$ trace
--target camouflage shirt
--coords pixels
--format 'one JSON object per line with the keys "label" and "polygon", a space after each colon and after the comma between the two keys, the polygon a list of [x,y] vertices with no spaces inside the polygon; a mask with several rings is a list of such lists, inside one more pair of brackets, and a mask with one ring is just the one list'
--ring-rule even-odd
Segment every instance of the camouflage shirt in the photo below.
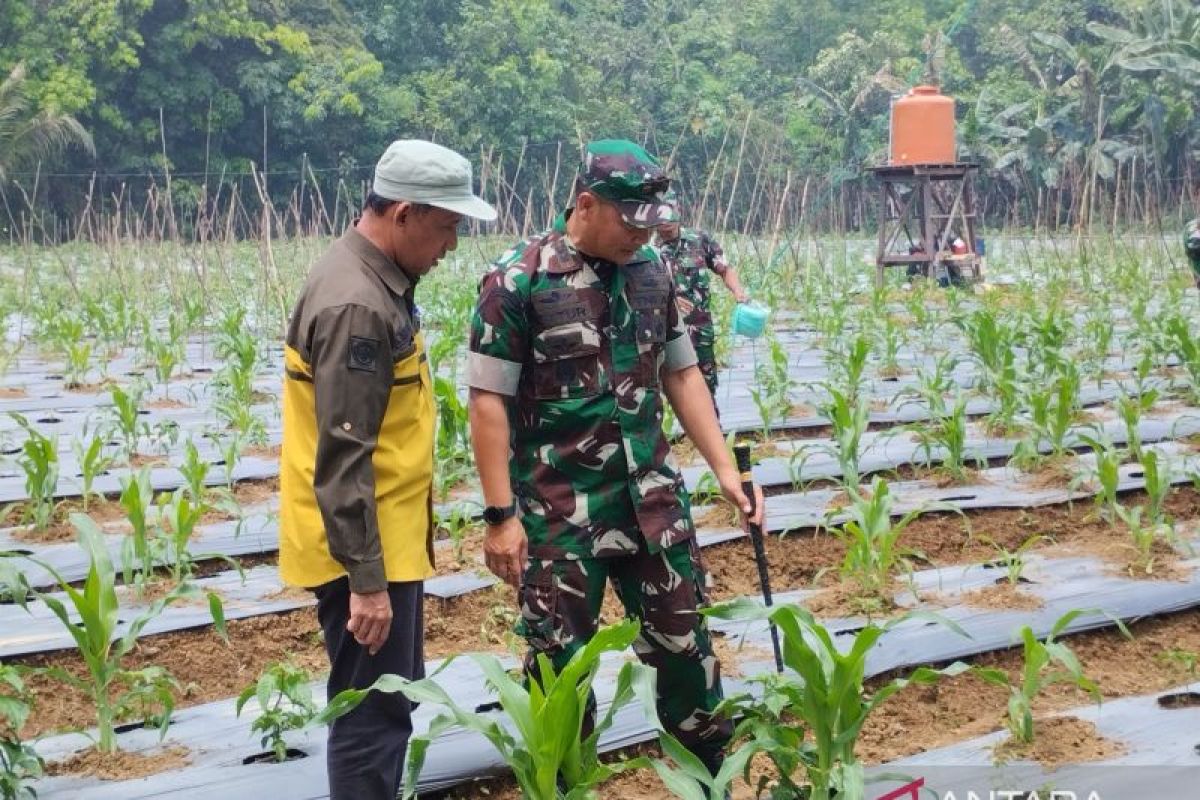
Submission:
{"label": "camouflage shirt", "polygon": [[680,475],[662,430],[663,412],[660,371],[691,367],[697,359],[678,312],[668,270],[651,248],[642,248],[631,263],[621,266],[578,252],[567,236],[561,216],[553,229],[525,240],[500,258],[482,279],[470,333],[469,385],[508,396],[512,432],[510,474],[529,542],[529,554],[535,558],[602,557],[636,553],[641,536],[653,553],[695,535]]}
{"label": "camouflage shirt", "polygon": [[724,275],[729,266],[720,245],[708,234],[702,231],[688,228],[681,228],[677,239],[659,244],[659,255],[670,268],[678,295],[691,305],[684,318],[685,324],[695,327],[711,324],[709,270],[719,275]]}
{"label": "camouflage shirt", "polygon": [[1200,271],[1200,218],[1190,220],[1185,231],[1185,250],[1191,262],[1193,269]]}

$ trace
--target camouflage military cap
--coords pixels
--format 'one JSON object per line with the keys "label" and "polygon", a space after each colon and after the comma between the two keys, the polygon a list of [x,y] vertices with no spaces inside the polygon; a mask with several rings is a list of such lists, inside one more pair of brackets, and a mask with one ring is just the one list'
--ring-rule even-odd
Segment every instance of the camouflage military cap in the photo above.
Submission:
{"label": "camouflage military cap", "polygon": [[638,228],[652,228],[665,222],[676,221],[677,215],[665,198],[671,182],[656,160],[640,146],[628,140],[611,139],[593,141],[585,148],[584,161],[578,181],[578,188],[595,194],[618,205],[625,223]]}

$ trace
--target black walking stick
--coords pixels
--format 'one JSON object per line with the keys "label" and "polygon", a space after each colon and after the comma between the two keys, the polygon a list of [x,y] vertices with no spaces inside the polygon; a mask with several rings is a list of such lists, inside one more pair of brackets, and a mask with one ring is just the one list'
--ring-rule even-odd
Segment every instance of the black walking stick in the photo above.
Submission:
{"label": "black walking stick", "polygon": [[[771,607],[773,603],[770,585],[768,564],[761,525],[751,522],[748,527],[754,550],[761,592],[766,606]],[[750,503],[750,512],[748,517],[752,517],[756,510],[756,498],[751,470],[750,447],[744,444],[734,446],[734,452],[743,490]],[[778,673],[783,671],[783,663],[777,630],[773,623],[769,623],[775,661]]]}

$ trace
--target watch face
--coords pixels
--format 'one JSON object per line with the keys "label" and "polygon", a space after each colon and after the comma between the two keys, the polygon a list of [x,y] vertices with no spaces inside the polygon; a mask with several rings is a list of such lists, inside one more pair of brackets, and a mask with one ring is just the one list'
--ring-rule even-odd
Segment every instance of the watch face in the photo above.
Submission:
{"label": "watch face", "polygon": [[502,515],[499,509],[489,507],[484,510],[483,515],[485,522],[492,525],[497,524],[502,521]]}

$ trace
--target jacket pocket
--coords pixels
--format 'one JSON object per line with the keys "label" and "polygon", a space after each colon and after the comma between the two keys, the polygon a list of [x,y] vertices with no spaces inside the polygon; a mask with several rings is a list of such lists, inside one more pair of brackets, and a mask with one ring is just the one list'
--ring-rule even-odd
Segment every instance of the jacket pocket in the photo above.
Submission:
{"label": "jacket pocket", "polygon": [[534,337],[533,346],[532,386],[534,398],[540,400],[573,399],[597,395],[601,390],[600,339],[594,327],[583,323],[568,323],[543,330]]}

